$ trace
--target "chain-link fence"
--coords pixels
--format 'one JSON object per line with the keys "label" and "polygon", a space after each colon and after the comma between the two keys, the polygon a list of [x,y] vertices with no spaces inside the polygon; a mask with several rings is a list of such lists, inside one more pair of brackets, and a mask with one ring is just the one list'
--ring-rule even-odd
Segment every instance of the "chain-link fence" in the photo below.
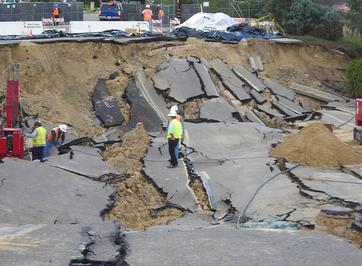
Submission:
{"label": "chain-link fence", "polygon": [[[40,21],[44,18],[48,18],[52,17],[52,12],[54,3],[47,3],[34,2],[30,3],[22,3],[4,4],[0,4],[0,21]],[[76,2],[74,3],[57,3],[61,11],[60,17],[64,17],[65,22],[74,21],[83,21],[83,2]]]}

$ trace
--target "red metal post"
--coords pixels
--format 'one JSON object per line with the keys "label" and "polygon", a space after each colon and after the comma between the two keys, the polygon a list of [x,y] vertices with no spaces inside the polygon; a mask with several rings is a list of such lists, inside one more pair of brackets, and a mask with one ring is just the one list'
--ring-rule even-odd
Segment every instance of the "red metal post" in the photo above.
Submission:
{"label": "red metal post", "polygon": [[362,126],[362,99],[356,99],[356,111],[355,122],[356,126]]}

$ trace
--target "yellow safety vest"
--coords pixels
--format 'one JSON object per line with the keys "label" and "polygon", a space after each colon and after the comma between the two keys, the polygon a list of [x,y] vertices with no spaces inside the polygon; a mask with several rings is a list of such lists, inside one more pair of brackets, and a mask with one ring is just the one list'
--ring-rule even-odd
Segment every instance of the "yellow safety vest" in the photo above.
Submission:
{"label": "yellow safety vest", "polygon": [[[182,139],[182,132],[183,134],[182,126],[181,122],[177,119],[174,119],[169,123],[173,125],[173,136],[177,139]],[[171,137],[171,132],[170,134],[167,130],[167,138],[170,139]]]}
{"label": "yellow safety vest", "polygon": [[43,127],[38,127],[35,129],[37,132],[37,136],[33,138],[33,146],[36,147],[41,146],[45,146],[46,144],[46,134],[47,132],[45,128]]}

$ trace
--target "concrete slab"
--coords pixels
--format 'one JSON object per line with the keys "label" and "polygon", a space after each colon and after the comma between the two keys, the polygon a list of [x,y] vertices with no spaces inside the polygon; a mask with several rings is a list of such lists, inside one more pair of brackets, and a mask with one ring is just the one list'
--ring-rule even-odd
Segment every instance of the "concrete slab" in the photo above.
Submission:
{"label": "concrete slab", "polygon": [[203,89],[204,89],[207,96],[212,97],[217,97],[220,95],[219,94],[212,80],[211,79],[209,72],[209,68],[203,64],[202,63],[194,62],[193,65],[201,81]]}
{"label": "concrete slab", "polygon": [[1,187],[0,200],[1,204],[0,211],[0,223],[23,224],[63,224],[78,223],[82,224],[102,221],[100,214],[109,203],[109,196],[115,191],[111,186],[104,187],[103,183],[93,181],[89,179],[53,167],[47,166],[43,163],[38,163],[15,159],[5,158],[4,163],[0,164],[0,175],[3,179],[3,186]]}
{"label": "concrete slab", "polygon": [[281,84],[278,83],[269,79],[264,79],[263,82],[267,88],[271,90],[274,94],[288,98],[289,100],[293,100],[296,94],[295,93],[293,90],[289,89]]}
{"label": "concrete slab", "polygon": [[185,59],[173,58],[169,61],[169,67],[160,70],[154,75],[153,80],[156,88],[163,90],[169,89],[169,93],[168,96],[177,101],[181,103],[193,98],[200,96],[204,94],[201,84],[200,80],[191,64]]}
{"label": "concrete slab", "polygon": [[126,258],[127,263],[131,265],[294,265],[298,266],[313,265],[331,266],[336,265],[348,265],[355,266],[359,265],[362,258],[362,253],[348,242],[329,235],[313,232],[302,232],[275,230],[236,229],[226,225],[196,230],[153,230],[140,233],[126,232],[126,240],[130,245],[131,251]]}
{"label": "concrete slab", "polygon": [[233,71],[241,78],[247,82],[250,86],[256,90],[256,91],[261,92],[265,89],[265,85],[258,79],[256,75],[253,74],[243,67],[239,65],[235,65],[233,68]]}
{"label": "concrete slab", "polygon": [[292,83],[290,87],[292,89],[297,93],[303,95],[314,98],[327,103],[335,101],[346,102],[346,99],[337,95],[326,92],[316,89],[299,84],[295,83]]}
{"label": "concrete slab", "polygon": [[98,80],[97,84],[94,91],[92,98],[94,108],[97,116],[105,127],[109,127],[121,125],[124,119],[121,112],[117,101],[115,97],[111,95],[106,85],[105,80]]}
{"label": "concrete slab", "polygon": [[232,113],[237,112],[224,98],[217,98],[208,101],[202,104],[200,110],[200,118],[203,119],[220,121],[235,121],[237,120],[233,117]]}
{"label": "concrete slab", "polygon": [[135,128],[138,122],[142,122],[146,130],[150,132],[159,132],[161,129],[162,120],[160,119],[159,115],[153,108],[140,90],[136,85],[134,81],[130,79],[126,94],[126,95],[131,104],[131,109],[130,120],[127,126],[130,130],[131,129]]}
{"label": "concrete slab", "polygon": [[224,62],[219,59],[216,59],[209,62],[215,72],[219,75],[225,86],[231,93],[241,101],[247,101],[251,99],[249,94],[248,96],[247,92],[243,89],[244,84],[236,75]]}

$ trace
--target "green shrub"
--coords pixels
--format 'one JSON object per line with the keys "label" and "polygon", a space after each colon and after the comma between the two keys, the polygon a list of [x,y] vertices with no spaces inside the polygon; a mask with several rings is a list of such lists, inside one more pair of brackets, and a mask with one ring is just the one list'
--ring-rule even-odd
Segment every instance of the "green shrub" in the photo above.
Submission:
{"label": "green shrub", "polygon": [[347,69],[347,73],[348,87],[351,94],[355,97],[362,97],[362,59],[356,59],[358,60],[354,60],[348,65]]}

